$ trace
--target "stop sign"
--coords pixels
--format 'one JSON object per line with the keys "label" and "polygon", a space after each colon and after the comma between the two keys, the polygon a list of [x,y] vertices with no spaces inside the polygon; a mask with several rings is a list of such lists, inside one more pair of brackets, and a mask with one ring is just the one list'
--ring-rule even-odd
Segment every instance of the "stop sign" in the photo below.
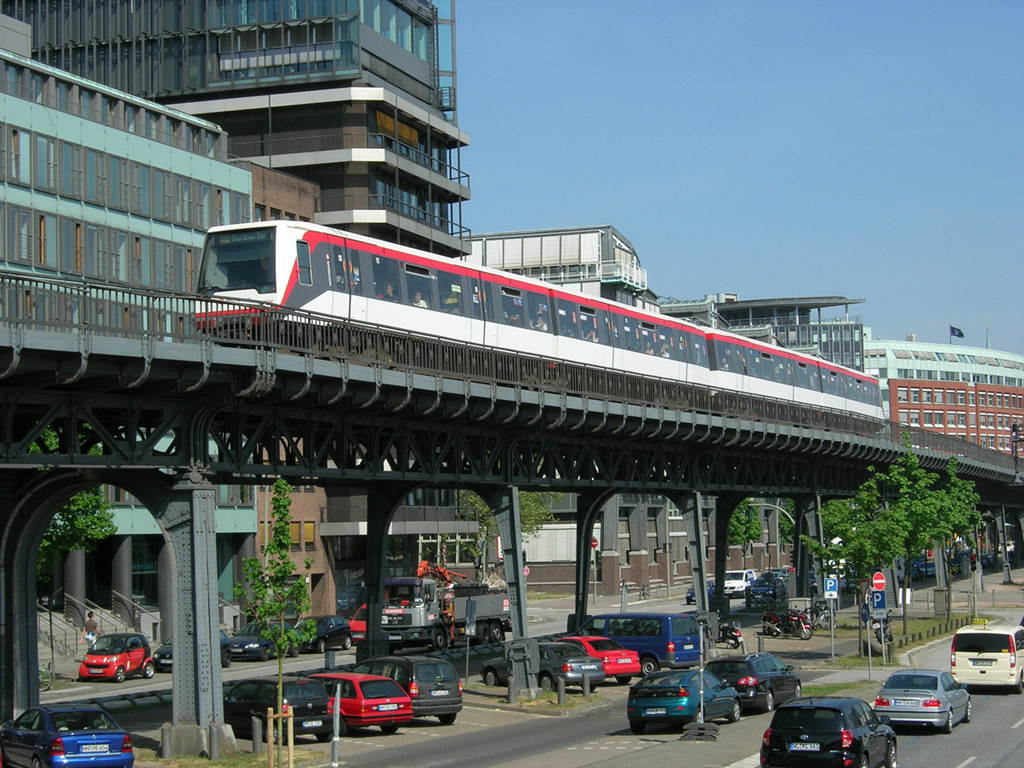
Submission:
{"label": "stop sign", "polygon": [[872,588],[876,591],[884,591],[886,587],[886,579],[884,573],[880,572],[875,572],[872,577]]}
{"label": "stop sign", "polygon": [[591,548],[593,549],[597,549],[599,544],[598,540],[595,536],[591,540]]}

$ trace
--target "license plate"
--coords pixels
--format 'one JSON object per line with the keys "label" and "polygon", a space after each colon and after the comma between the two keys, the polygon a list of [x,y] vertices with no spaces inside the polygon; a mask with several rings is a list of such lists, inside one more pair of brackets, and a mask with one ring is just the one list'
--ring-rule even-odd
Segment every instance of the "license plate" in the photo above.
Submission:
{"label": "license plate", "polygon": [[322,720],[306,720],[302,722],[302,726],[307,728],[314,727],[319,727],[323,725]]}
{"label": "license plate", "polygon": [[82,744],[80,751],[83,753],[94,753],[107,752],[108,748],[106,744]]}
{"label": "license plate", "polygon": [[393,711],[398,709],[398,703],[389,703],[387,704],[382,704],[378,706],[378,711]]}
{"label": "license plate", "polygon": [[995,660],[985,659],[972,659],[971,661],[973,666],[984,666],[986,667],[995,665]]}
{"label": "license plate", "polygon": [[894,699],[894,706],[917,706],[919,702],[917,700],[909,699]]}
{"label": "license plate", "polygon": [[664,715],[668,712],[666,707],[653,707],[651,708],[644,708],[644,715],[647,716]]}
{"label": "license plate", "polygon": [[811,742],[794,742],[790,744],[790,751],[810,752],[815,752],[820,751],[820,744]]}
{"label": "license plate", "polygon": [[389,641],[397,641],[401,640],[401,636],[399,635],[389,635],[388,637]]}
{"label": "license plate", "polygon": [[431,696],[446,696],[450,694],[450,691],[446,689],[440,689],[436,690],[431,690]]}
{"label": "license plate", "polygon": [[89,669],[88,672],[91,675],[101,675],[105,672],[101,669]]}
{"label": "license plate", "polygon": [[617,663],[620,664],[629,663],[630,660],[627,658],[621,658],[617,660]]}
{"label": "license plate", "polygon": [[597,669],[597,665],[591,664],[583,664],[585,665],[581,665],[581,669],[584,670],[593,670]]}

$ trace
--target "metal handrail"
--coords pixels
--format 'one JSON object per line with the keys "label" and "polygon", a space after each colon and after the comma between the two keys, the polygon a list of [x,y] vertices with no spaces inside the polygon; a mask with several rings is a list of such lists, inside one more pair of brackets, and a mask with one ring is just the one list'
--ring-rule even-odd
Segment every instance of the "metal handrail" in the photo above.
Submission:
{"label": "metal handrail", "polygon": [[156,640],[161,621],[159,613],[151,611],[129,597],[115,590],[111,590],[112,611],[124,619],[129,620],[133,628],[146,634],[149,638]]}
{"label": "metal handrail", "polygon": [[[386,360],[392,368],[518,387],[526,384],[537,389],[637,405],[824,430],[881,440],[900,450],[906,434],[915,449],[966,458],[1013,473],[1013,457],[957,438],[892,422],[803,404],[713,389],[688,383],[474,346],[420,333],[405,333],[301,310],[291,310],[254,302],[126,288],[82,281],[66,281],[7,273],[0,275],[0,328],[55,331],[196,344],[215,342],[369,364]],[[198,315],[217,319],[206,323],[197,322]]]}
{"label": "metal handrail", "polygon": [[100,635],[113,632],[121,632],[130,631],[136,629],[117,616],[109,609],[105,608],[94,602],[87,599],[82,600],[72,595],[65,593],[64,598],[66,619],[74,626],[80,629],[83,625],[88,611],[92,611],[99,626]]}
{"label": "metal handrail", "polygon": [[40,645],[49,647],[51,638],[51,627],[54,652],[62,656],[71,657],[75,655],[77,650],[77,632],[68,622],[64,614],[56,614],[51,607],[44,607],[37,604],[37,637]]}

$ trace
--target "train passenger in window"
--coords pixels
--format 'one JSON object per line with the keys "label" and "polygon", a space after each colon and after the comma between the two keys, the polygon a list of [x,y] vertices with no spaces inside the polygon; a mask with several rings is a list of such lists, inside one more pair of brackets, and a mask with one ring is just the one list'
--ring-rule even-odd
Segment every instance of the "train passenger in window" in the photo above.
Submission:
{"label": "train passenger in window", "polygon": [[580,338],[589,341],[595,342],[599,341],[596,315],[581,312],[579,318],[579,324]]}
{"label": "train passenger in window", "polygon": [[421,292],[418,291],[414,293],[412,304],[413,306],[421,308],[429,308],[427,303],[422,296]]}
{"label": "train passenger in window", "polygon": [[533,329],[544,332],[548,332],[549,328],[543,312],[538,312],[534,321],[532,324]]}
{"label": "train passenger in window", "polygon": [[461,286],[456,285],[452,285],[449,290],[448,294],[443,302],[443,310],[448,313],[461,315],[462,311],[460,298],[461,294]]}
{"label": "train passenger in window", "polygon": [[399,300],[392,283],[389,282],[385,284],[384,289],[381,294],[379,294],[377,298],[385,301],[396,302]]}

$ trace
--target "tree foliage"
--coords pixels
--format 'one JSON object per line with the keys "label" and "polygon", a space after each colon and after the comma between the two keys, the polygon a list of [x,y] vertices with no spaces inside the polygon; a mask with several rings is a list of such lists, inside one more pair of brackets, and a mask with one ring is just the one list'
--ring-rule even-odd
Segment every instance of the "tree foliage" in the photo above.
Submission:
{"label": "tree foliage", "polygon": [[[475,556],[480,557],[486,550],[488,541],[493,540],[499,529],[492,508],[473,490],[462,489],[457,492],[457,504],[462,517],[477,521],[479,526],[476,543],[472,547]],[[536,534],[547,524],[554,522],[552,507],[565,495],[557,492],[522,492],[519,496],[521,535],[525,538]]]}
{"label": "tree foliage", "polygon": [[[288,649],[312,637],[316,627],[306,621],[297,629],[286,623],[286,615],[300,616],[308,612],[311,602],[305,579],[296,574],[296,566],[290,555],[291,540],[290,525],[292,518],[290,507],[292,487],[283,479],[277,479],[272,489],[269,535],[264,550],[264,561],[257,558],[244,558],[244,582],[235,585],[235,596],[251,616],[262,625],[261,637],[271,643],[278,662],[277,711],[282,712],[283,688],[283,662]],[[311,568],[313,560],[309,557],[303,561],[307,571]]]}
{"label": "tree foliage", "polygon": [[729,520],[728,544],[734,546],[741,546],[744,553],[749,552],[752,544],[762,540],[763,535],[762,526],[757,511],[749,499],[744,499],[734,510]]}

